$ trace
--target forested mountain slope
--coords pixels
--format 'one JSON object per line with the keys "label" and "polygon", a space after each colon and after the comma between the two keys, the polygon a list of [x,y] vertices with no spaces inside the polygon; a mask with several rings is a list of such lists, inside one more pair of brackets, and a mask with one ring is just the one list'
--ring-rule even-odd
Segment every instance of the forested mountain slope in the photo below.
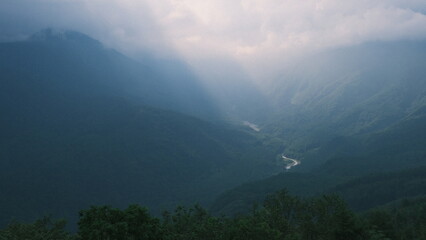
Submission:
{"label": "forested mountain slope", "polygon": [[[30,219],[50,213],[58,217],[66,217],[73,223],[79,210],[93,204],[111,204],[115,206],[124,206],[133,202],[148,206],[156,213],[161,209],[166,209],[180,203],[207,203],[224,190],[251,179],[258,179],[276,172],[274,159],[281,146],[279,142],[265,144],[262,140],[251,133],[234,127],[214,124],[179,113],[154,108],[146,105],[163,106],[177,110],[194,109],[194,106],[182,104],[171,92],[176,89],[168,89],[167,81],[156,77],[155,73],[111,50],[106,50],[96,41],[78,33],[68,32],[59,35],[42,32],[26,42],[0,43],[0,133],[0,206],[1,224],[8,222],[11,218]],[[190,102],[207,108],[207,104],[189,92],[187,96]]]}
{"label": "forested mountain slope", "polygon": [[423,112],[426,104],[426,42],[404,41],[401,42],[378,42],[326,51],[318,54],[314,54],[299,61],[291,67],[285,68],[281,77],[276,82],[270,95],[275,98],[277,109],[277,115],[271,118],[270,124],[264,127],[264,130],[282,137],[287,143],[287,152],[301,156],[308,156],[311,151],[315,159],[306,159],[304,167],[325,162],[324,154],[319,157],[316,151],[342,137],[355,137],[369,138],[371,134],[386,131],[396,125],[403,124]]}
{"label": "forested mountain slope", "polygon": [[[281,82],[277,83],[275,95],[278,107],[277,116],[261,130],[279,137],[285,142],[285,155],[302,161],[300,165],[283,174],[240,186],[221,195],[212,206],[214,212],[237,212],[242,209],[248,210],[254,201],[261,201],[266,195],[283,188],[295,194],[303,195],[316,194],[323,192],[336,192],[342,194],[354,209],[363,210],[406,197],[415,197],[424,195],[424,168],[426,161],[426,42],[404,42],[382,43],[378,42],[334,50],[312,56],[293,69],[287,69]],[[352,185],[365,178],[364,184]]]}
{"label": "forested mountain slope", "polygon": [[231,215],[251,212],[254,203],[261,203],[268,195],[286,188],[292,194],[305,197],[326,194],[337,194],[345,200],[350,208],[356,211],[364,211],[386,205],[403,199],[421,197],[426,196],[426,166],[422,166],[417,168],[383,173],[373,173],[354,178],[348,177],[340,177],[318,174],[296,173],[284,173],[262,180],[244,184],[222,194],[215,200],[211,207],[211,211],[216,214],[227,214]]}
{"label": "forested mountain slope", "polygon": [[[99,42],[79,32],[46,29],[36,33],[24,41],[0,43],[0,58],[2,79],[1,86],[4,93],[1,100],[6,104],[19,104],[15,98],[19,98],[21,102],[26,100],[19,96],[13,95],[13,89],[17,87],[42,95],[44,91],[51,91],[58,95],[72,95],[77,93],[84,95],[97,95],[108,94],[138,101],[148,105],[181,112],[199,117],[209,118],[218,114],[213,105],[208,95],[200,85],[191,78],[178,76],[174,77],[164,77],[160,69],[151,68],[127,57],[112,49],[107,49]],[[155,62],[155,59],[148,59],[144,63]]]}

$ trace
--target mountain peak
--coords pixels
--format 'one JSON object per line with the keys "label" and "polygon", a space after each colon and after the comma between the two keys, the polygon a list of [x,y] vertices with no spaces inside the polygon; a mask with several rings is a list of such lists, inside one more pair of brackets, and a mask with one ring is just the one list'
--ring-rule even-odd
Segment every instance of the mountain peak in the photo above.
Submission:
{"label": "mountain peak", "polygon": [[28,40],[33,41],[69,41],[78,42],[82,43],[89,44],[101,45],[102,44],[98,41],[82,33],[74,31],[57,29],[49,28],[47,28],[35,33],[28,38]]}

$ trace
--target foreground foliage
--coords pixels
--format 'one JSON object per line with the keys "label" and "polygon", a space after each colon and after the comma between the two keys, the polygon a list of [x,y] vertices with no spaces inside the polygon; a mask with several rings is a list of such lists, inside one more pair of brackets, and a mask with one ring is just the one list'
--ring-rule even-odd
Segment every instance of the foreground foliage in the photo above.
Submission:
{"label": "foreground foliage", "polygon": [[339,197],[331,195],[305,199],[289,195],[286,191],[279,191],[266,199],[261,207],[254,206],[251,213],[243,216],[237,216],[233,218],[212,216],[198,204],[191,208],[179,207],[172,213],[164,212],[161,219],[151,216],[146,208],[131,204],[127,209],[122,210],[108,206],[96,206],[80,211],[79,230],[75,237],[64,230],[65,225],[64,221],[53,221],[47,217],[30,224],[12,223],[6,228],[0,231],[0,240],[12,239],[44,239],[67,240],[75,239],[94,240],[202,240],[305,240],[359,240],[368,239],[375,240],[398,239],[426,239],[426,202],[424,198],[414,201],[405,201],[397,206],[374,210],[366,214],[359,216],[350,211]]}
{"label": "foreground foliage", "polygon": [[0,240],[69,240],[76,239],[64,230],[67,221],[62,220],[54,221],[49,217],[45,217],[38,220],[33,223],[27,224],[17,222],[13,222],[4,229],[0,231]]}

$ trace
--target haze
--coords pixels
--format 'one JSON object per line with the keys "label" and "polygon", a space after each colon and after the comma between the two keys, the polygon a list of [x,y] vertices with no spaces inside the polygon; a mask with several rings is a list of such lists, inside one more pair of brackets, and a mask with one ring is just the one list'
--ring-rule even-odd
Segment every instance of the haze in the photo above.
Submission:
{"label": "haze", "polygon": [[207,239],[304,239],[356,240],[363,239],[425,239],[426,229],[426,0],[74,0],[0,0],[0,239]]}
{"label": "haze", "polygon": [[205,63],[212,60],[234,62],[259,83],[269,77],[277,74],[285,61],[291,61],[293,57],[309,52],[373,41],[389,41],[405,39],[424,39],[426,35],[426,3],[421,0],[380,0],[376,1],[358,0],[341,1],[335,0],[314,1],[310,0],[301,2],[296,0],[243,0],[239,1],[213,0],[198,1],[194,0],[160,0],[156,1],[146,0],[68,0],[64,1],[52,0],[3,0],[0,4],[0,35],[3,41],[23,38],[42,28],[49,27],[70,29],[83,32],[99,40],[110,47],[118,49],[136,58],[142,54],[147,52],[161,58],[180,58],[190,64],[199,75],[208,70]]}

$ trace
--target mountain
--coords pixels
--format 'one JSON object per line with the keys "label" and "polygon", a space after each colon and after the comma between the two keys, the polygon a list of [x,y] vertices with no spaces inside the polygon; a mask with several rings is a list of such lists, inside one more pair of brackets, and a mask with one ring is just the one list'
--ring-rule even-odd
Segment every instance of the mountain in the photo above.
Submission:
{"label": "mountain", "polygon": [[426,106],[426,67],[426,43],[421,41],[402,41],[400,42],[383,42],[367,43],[356,46],[330,50],[308,56],[289,67],[283,68],[283,73],[271,88],[270,97],[275,99],[276,113],[263,128],[266,132],[282,138],[286,141],[286,152],[295,157],[304,158],[304,163],[301,167],[309,170],[327,161],[334,153],[336,149],[332,146],[330,151],[323,151],[328,146],[337,143],[342,145],[342,139],[346,142],[357,142],[347,149],[352,149],[355,153],[359,150],[357,144],[363,142],[367,142],[369,138],[377,138],[372,136],[400,125],[422,113]]}
{"label": "mountain", "polygon": [[[215,214],[235,214],[248,211],[254,202],[261,202],[269,194],[285,188],[293,194],[305,197],[325,193],[337,193],[347,200],[352,208],[361,211],[409,198],[424,196],[424,167],[426,163],[426,42],[378,42],[331,50],[305,57],[292,66],[283,68],[283,73],[270,89],[267,99],[262,96],[254,97],[257,91],[250,85],[241,88],[240,95],[230,96],[239,89],[235,85],[222,95],[218,105],[196,80],[195,75],[182,63],[158,61],[147,57],[140,63],[104,46],[99,42],[81,33],[48,29],[35,34],[27,40],[0,44],[0,159],[0,225],[14,217],[20,219],[34,219],[46,213],[75,220],[75,213],[91,205],[109,204],[120,207],[135,203],[147,206],[159,215],[159,209],[170,209],[176,205],[198,202],[209,206]],[[218,121],[224,108],[225,115],[253,119],[261,123],[260,133],[241,126],[234,126]],[[282,145],[286,156],[300,160],[301,164],[282,173]],[[242,81],[246,77],[237,70],[224,69],[223,72]],[[216,74],[219,64],[210,68]],[[215,90],[219,91],[222,84],[218,82]]]}
{"label": "mountain", "polygon": [[408,197],[424,196],[424,170],[426,160],[426,42],[378,42],[327,51],[305,58],[292,68],[287,68],[271,94],[276,102],[276,114],[261,130],[285,141],[285,155],[300,160],[301,164],[287,172],[262,180],[244,184],[226,192],[216,199],[211,209],[217,213],[225,213],[248,212],[254,201],[261,202],[267,195],[285,188],[291,193],[303,196],[325,193],[337,193],[343,196],[355,210],[364,210]]}
{"label": "mountain", "polygon": [[155,213],[176,205],[198,202],[206,205],[221,192],[246,181],[269,176],[277,171],[275,158],[281,147],[281,142],[269,140],[240,127],[212,123],[178,112],[210,114],[208,99],[189,91],[183,102],[179,102],[179,89],[168,85],[169,79],[163,79],[153,71],[115,51],[105,48],[97,41],[77,32],[58,32],[46,29],[23,42],[0,43],[0,125],[0,190],[0,224],[4,225],[12,218],[27,220],[48,214],[69,219],[73,222],[78,211],[95,204],[109,204],[120,207],[135,203],[150,207]]}
{"label": "mountain", "polygon": [[236,215],[248,213],[252,210],[254,203],[258,204],[263,202],[267,196],[284,189],[293,195],[305,197],[309,197],[324,193],[329,188],[340,182],[344,182],[343,179],[337,178],[333,176],[325,176],[317,174],[290,172],[284,172],[261,180],[248,182],[220,194],[210,206],[210,211],[217,215]]}
{"label": "mountain", "polygon": [[295,173],[284,173],[261,180],[243,184],[220,195],[212,204],[210,210],[217,215],[225,214],[230,215],[235,215],[247,213],[251,211],[254,203],[260,203],[264,201],[267,196],[279,191],[285,189],[294,195],[305,197],[327,194],[336,194],[346,201],[349,207],[354,210],[359,212],[373,209],[406,199],[421,197],[426,196],[426,166],[408,169],[383,173],[372,173],[356,177],[339,177],[321,174]]}
{"label": "mountain", "polygon": [[371,174],[351,180],[327,190],[327,191],[336,193],[343,197],[354,210],[361,211],[384,205],[403,199],[422,197],[426,195],[426,166],[410,169],[406,169],[398,171],[385,173],[377,173]]}
{"label": "mountain", "polygon": [[[4,84],[32,84],[34,90],[50,88],[56,88],[58,94],[73,94],[77,92],[81,94],[108,94],[127,98],[144,104],[205,118],[211,118],[218,114],[210,98],[204,90],[194,79],[182,77],[181,78],[163,77],[160,70],[151,68],[127,57],[114,50],[105,48],[101,43],[79,32],[45,29],[31,36],[25,41],[2,43],[0,47],[2,71],[4,77],[10,79],[17,79],[17,81],[2,81],[2,88],[15,87]],[[2,96],[7,101],[15,101],[12,96]]]}
{"label": "mountain", "polygon": [[[357,139],[359,142],[357,145],[356,152],[341,150],[350,148],[355,144],[348,144],[344,142],[339,145],[335,146],[333,151],[338,153],[328,159],[328,161],[314,170],[319,173],[330,174],[344,176],[358,176],[364,174],[385,171],[395,171],[401,169],[412,168],[426,165],[426,115],[424,115],[424,109],[422,108],[412,114],[399,122],[385,129]],[[326,147],[328,152],[332,152],[333,144]]]}

